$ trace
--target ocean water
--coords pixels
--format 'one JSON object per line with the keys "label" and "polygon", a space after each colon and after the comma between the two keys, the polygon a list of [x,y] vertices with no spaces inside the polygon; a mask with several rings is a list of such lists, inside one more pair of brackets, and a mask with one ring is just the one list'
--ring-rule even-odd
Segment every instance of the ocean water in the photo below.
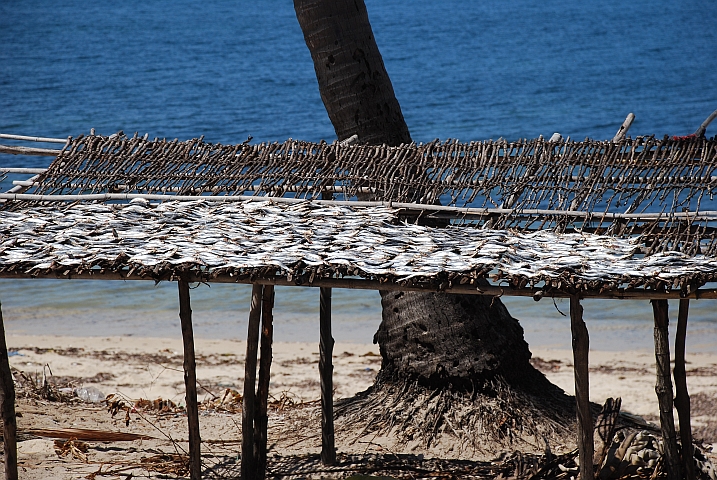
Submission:
{"label": "ocean water", "polygon": [[[611,138],[629,111],[637,115],[630,134],[682,135],[690,133],[717,107],[717,7],[712,1],[652,2],[525,0],[484,1],[366,0],[373,29],[414,141],[455,138],[465,141],[503,137],[511,140],[558,133],[575,138]],[[310,57],[289,0],[257,0],[252,2],[190,1],[61,2],[0,0],[0,133],[63,137],[88,132],[91,127],[104,135],[120,131],[183,139],[204,135],[209,142],[280,141],[289,138],[332,141],[335,135],[320,99]],[[86,335],[179,336],[176,285],[144,282],[112,282],[1,280],[0,293],[7,330],[11,332]],[[633,301],[585,301],[585,312],[593,349],[651,348],[652,326],[650,303]],[[250,290],[247,286],[201,285],[192,291],[196,335],[205,337],[242,338],[245,334]],[[520,318],[530,344],[570,348],[567,302],[504,299],[514,317]],[[334,290],[334,336],[341,341],[370,342],[380,319],[380,301],[377,292]],[[281,288],[277,290],[276,337],[280,340],[310,341],[318,339],[318,290]],[[713,301],[692,302],[688,346],[691,351],[717,351],[717,321]],[[0,155],[2,166],[46,166],[49,158]],[[16,176],[0,181],[0,189],[7,190]],[[717,122],[707,130],[708,137],[717,134]]]}

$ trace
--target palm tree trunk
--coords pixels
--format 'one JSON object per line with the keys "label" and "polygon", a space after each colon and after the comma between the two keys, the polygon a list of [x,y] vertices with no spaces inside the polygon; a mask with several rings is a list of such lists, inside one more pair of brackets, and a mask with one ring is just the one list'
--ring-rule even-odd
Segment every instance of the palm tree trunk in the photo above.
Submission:
{"label": "palm tree trunk", "polygon": [[[445,432],[453,437],[448,443],[452,455],[465,448],[473,452],[481,451],[488,458],[508,449],[522,448],[529,449],[555,442],[563,444],[574,423],[575,403],[529,364],[531,354],[523,337],[523,329],[498,298],[434,293],[380,292],[382,299],[382,321],[374,337],[382,356],[382,367],[373,386],[355,397],[337,402],[335,414],[343,432],[355,428],[362,435],[382,434],[413,450],[434,447]],[[373,35],[363,0],[294,0],[295,10],[313,61],[322,99],[340,141],[357,134],[360,143],[397,145],[411,142],[410,134]]]}
{"label": "palm tree trunk", "polygon": [[340,141],[357,134],[361,143],[396,145],[412,141],[380,53],[376,44],[363,0],[294,0],[297,17],[312,57],[322,99]]}
{"label": "palm tree trunk", "polygon": [[[532,372],[529,360],[531,356],[520,325],[508,312],[499,299],[470,296],[456,296],[432,293],[398,293],[382,292],[383,319],[373,341],[379,344],[383,360],[382,371],[418,379],[437,386],[449,382],[455,385],[491,377],[497,374],[518,380],[526,370]],[[410,134],[375,40],[363,0],[294,0],[295,11],[313,60],[322,99],[340,141],[357,133],[361,143],[394,145],[411,142]]]}

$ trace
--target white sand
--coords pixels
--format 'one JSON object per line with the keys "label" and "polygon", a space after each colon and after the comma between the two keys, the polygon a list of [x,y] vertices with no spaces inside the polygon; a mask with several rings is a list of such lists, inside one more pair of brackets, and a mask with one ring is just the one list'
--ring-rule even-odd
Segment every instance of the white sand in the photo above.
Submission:
{"label": "white sand", "polygon": [[[20,354],[10,357],[11,366],[29,375],[41,377],[44,366],[48,364],[56,381],[77,386],[94,386],[106,394],[118,392],[131,399],[155,399],[160,397],[184,404],[181,339],[125,337],[77,337],[8,335],[8,348]],[[176,438],[186,439],[186,418],[182,415],[159,416],[150,418],[133,415],[129,427],[125,426],[123,415],[112,418],[102,405],[79,404],[69,405],[18,398],[18,427],[21,432],[34,428],[84,428],[141,433],[158,437],[152,441],[119,443],[92,446],[88,454],[90,464],[83,464],[76,459],[58,457],[49,439],[34,439],[19,443],[19,459],[23,472],[20,478],[80,478],[97,469],[101,463],[138,461],[150,451],[172,451],[172,447],[158,432],[158,428]],[[590,351],[590,388],[592,401],[602,404],[607,397],[622,397],[624,410],[656,422],[658,417],[658,406],[655,394],[654,354],[650,351],[613,352]],[[317,343],[279,342],[274,344],[270,394],[277,398],[284,393],[297,400],[312,401],[320,397]],[[197,339],[196,343],[197,371],[200,399],[221,394],[227,387],[242,392],[246,343],[241,341]],[[337,343],[334,348],[334,376],[335,398],[351,396],[371,386],[381,364],[377,346],[369,344]],[[311,404],[300,419],[292,418],[293,413],[275,413],[270,422],[270,441],[275,441],[275,451],[285,454],[320,451],[318,404]],[[714,405],[717,398],[717,353],[700,353],[687,356],[688,386],[693,397],[702,395]],[[574,385],[571,350],[532,348],[535,365],[554,383],[572,395]],[[230,453],[238,448],[240,416],[205,412],[200,419],[203,441],[227,441]],[[717,412],[696,408],[693,427],[705,426],[712,431],[717,423]],[[352,445],[337,432],[337,445],[341,451],[358,448],[364,451],[379,451],[387,447]]]}

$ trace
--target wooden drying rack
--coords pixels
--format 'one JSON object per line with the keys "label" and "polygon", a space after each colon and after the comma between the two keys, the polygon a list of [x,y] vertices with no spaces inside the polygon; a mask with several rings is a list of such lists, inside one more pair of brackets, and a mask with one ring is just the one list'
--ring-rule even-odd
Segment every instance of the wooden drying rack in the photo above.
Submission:
{"label": "wooden drying rack", "polygon": [[[195,282],[247,283],[253,284],[249,315],[242,414],[242,455],[241,474],[243,479],[256,479],[265,477],[267,445],[267,407],[272,352],[274,285],[284,285],[318,287],[320,291],[320,351],[319,370],[321,382],[322,429],[322,463],[333,464],[336,460],[333,418],[332,355],[334,342],[331,331],[331,288],[355,288],[377,290],[435,291],[435,287],[407,286],[361,279],[298,279],[291,281],[281,277],[243,278],[224,276],[209,278],[188,271],[170,279],[178,282],[179,308],[184,349],[184,371],[189,437],[190,477],[194,480],[201,478],[201,446],[196,385],[195,358],[189,284]],[[441,290],[448,294],[473,294],[499,296],[528,296],[538,300],[544,296],[569,298],[574,366],[579,454],[582,478],[592,478],[593,438],[593,420],[590,408],[588,364],[589,337],[580,302],[581,298],[648,299],[652,300],[655,328],[655,349],[657,365],[657,393],[660,406],[660,419],[669,479],[683,467],[689,475],[692,468],[690,412],[685,369],[685,344],[689,299],[717,298],[717,289],[698,289],[686,292],[671,291],[665,292],[643,289],[603,291],[593,290],[570,291],[532,287],[516,287],[455,285]],[[4,425],[5,471],[8,479],[17,478],[16,432],[13,377],[10,371],[2,315],[0,311],[0,386],[5,397],[0,408]],[[127,200],[133,198],[187,200],[197,200],[196,196],[109,194],[63,196],[59,195],[40,196],[23,194],[45,170],[32,168],[0,168],[0,173],[37,175],[28,180],[15,182],[15,187],[5,194],[0,194],[0,200],[66,201],[71,200]],[[673,400],[668,341],[668,299],[679,299],[674,373],[676,393],[674,403],[678,412],[684,462],[680,462],[672,412]],[[359,202],[385,205],[411,212],[426,212],[463,219],[505,213],[506,209],[476,209],[382,202]],[[151,277],[129,276],[114,272],[91,271],[69,275],[6,272],[0,274],[0,278],[63,278],[108,280],[155,279]],[[0,146],[0,153],[56,156],[59,150]],[[68,140],[0,134],[1,139],[62,143]],[[202,197],[209,201],[257,200],[257,197]],[[632,119],[628,116],[614,140],[619,140],[626,132]],[[717,212],[702,212],[703,217],[717,218]],[[305,201],[273,197],[273,201]],[[257,378],[258,353],[261,359]],[[333,204],[356,203],[325,201]],[[569,215],[581,212],[563,212]]]}

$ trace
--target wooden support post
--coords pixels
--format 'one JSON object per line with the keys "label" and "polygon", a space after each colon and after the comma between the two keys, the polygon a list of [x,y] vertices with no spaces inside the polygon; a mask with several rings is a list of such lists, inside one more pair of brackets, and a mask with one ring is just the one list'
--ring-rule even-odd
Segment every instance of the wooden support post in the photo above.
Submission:
{"label": "wooden support post", "polygon": [[578,295],[574,294],[570,298],[570,310],[575,383],[576,408],[577,416],[580,475],[580,480],[593,480],[594,476],[593,458],[594,454],[593,432],[594,428],[589,398],[589,378],[588,365],[589,337],[587,328],[583,319],[583,310]]}
{"label": "wooden support post", "polygon": [[690,399],[687,388],[685,361],[685,346],[689,305],[689,299],[681,299],[679,305],[678,321],[676,333],[675,346],[675,364],[673,372],[675,384],[675,398],[674,403],[678,413],[680,432],[682,460],[682,465],[684,469],[687,480],[695,480],[696,476],[693,455],[690,413]]}
{"label": "wooden support post", "polygon": [[241,476],[242,480],[256,480],[256,468],[254,458],[254,417],[256,412],[255,401],[256,368],[259,337],[259,326],[261,314],[262,294],[263,287],[259,284],[253,284],[251,304],[248,326],[247,345],[245,365],[245,371],[242,416],[242,453]]}
{"label": "wooden support post", "polygon": [[319,368],[321,384],[322,430],[322,445],[321,460],[324,465],[333,465],[336,461],[333,410],[333,383],[332,376],[333,370],[332,357],[334,342],[331,331],[331,298],[332,292],[331,288],[320,288],[320,349]]}
{"label": "wooden support post", "polygon": [[5,480],[18,480],[17,459],[16,418],[15,409],[15,397],[14,380],[10,369],[1,306],[0,304],[0,389],[0,408],[3,425],[3,431]]}
{"label": "wooden support post", "polygon": [[274,291],[274,286],[267,285],[263,287],[262,315],[260,349],[260,363],[258,381],[256,405],[256,414],[254,422],[254,445],[257,479],[264,480],[266,472],[267,450],[268,408],[268,398],[270,379],[270,371],[272,359]]}
{"label": "wooden support post", "polygon": [[201,480],[201,442],[198,413],[198,407],[196,385],[196,368],[190,298],[188,281],[181,275],[178,281],[179,292],[180,316],[184,350],[184,360],[183,365],[186,394],[186,404],[189,432],[189,448],[190,476],[191,480]]}
{"label": "wooden support post", "polygon": [[667,474],[668,480],[681,480],[680,458],[678,453],[673,413],[673,391],[671,379],[668,328],[669,324],[667,300],[652,300],[654,319],[654,337],[656,361],[657,380],[655,390],[659,401],[661,430],[663,439]]}

